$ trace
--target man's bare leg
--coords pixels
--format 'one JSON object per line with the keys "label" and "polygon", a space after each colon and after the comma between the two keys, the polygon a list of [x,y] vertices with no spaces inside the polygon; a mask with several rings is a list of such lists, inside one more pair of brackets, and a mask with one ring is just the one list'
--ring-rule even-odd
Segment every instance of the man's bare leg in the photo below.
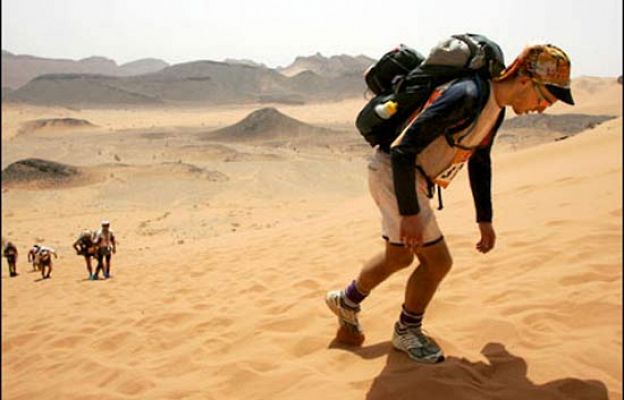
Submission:
{"label": "man's bare leg", "polygon": [[452,259],[444,238],[441,241],[429,246],[417,248],[416,254],[420,262],[420,264],[409,277],[406,287],[404,308],[409,312],[415,314],[423,314],[436,291],[439,284],[450,270],[452,265]]}
{"label": "man's bare leg", "polygon": [[394,245],[387,242],[385,251],[372,258],[364,265],[356,282],[357,287],[363,294],[367,294],[394,273],[412,264],[414,257],[411,249],[398,245]]}
{"label": "man's bare leg", "polygon": [[357,280],[353,282],[343,291],[336,290],[328,292],[326,299],[327,304],[334,314],[338,316],[339,326],[336,336],[337,340],[343,343],[357,346],[361,345],[365,338],[358,320],[359,304],[373,288],[377,286],[395,272],[410,265],[414,258],[412,251],[402,246],[397,246],[387,243],[385,251],[370,259],[362,269]]}
{"label": "man's bare leg", "polygon": [[395,324],[392,342],[395,349],[405,352],[414,361],[426,363],[436,363],[444,360],[444,353],[438,344],[423,332],[422,324],[425,311],[441,282],[452,266],[452,260],[444,239],[434,244],[417,248],[416,254],[420,262],[419,266],[414,270],[408,279],[405,292],[405,301],[399,319]]}

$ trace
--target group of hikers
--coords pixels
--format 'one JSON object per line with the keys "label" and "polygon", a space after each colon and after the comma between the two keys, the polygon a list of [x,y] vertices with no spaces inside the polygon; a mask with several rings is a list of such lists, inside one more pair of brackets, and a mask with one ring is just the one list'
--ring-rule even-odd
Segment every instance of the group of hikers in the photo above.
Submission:
{"label": "group of hikers", "polygon": [[[88,230],[84,230],[79,236],[72,246],[78,255],[83,255],[89,275],[88,280],[98,280],[101,272],[104,279],[110,278],[111,258],[112,254],[116,253],[116,244],[115,237],[110,227],[110,222],[106,220],[101,222],[101,229],[94,231]],[[40,271],[43,279],[49,279],[52,271],[52,256],[58,258],[56,250],[50,247],[39,244],[34,244],[28,253],[28,262],[32,263],[33,271]],[[17,247],[9,240],[3,250],[3,255],[6,259],[9,267],[10,277],[14,277],[18,276],[16,266],[18,255]],[[97,266],[93,272],[92,259],[97,258]]]}

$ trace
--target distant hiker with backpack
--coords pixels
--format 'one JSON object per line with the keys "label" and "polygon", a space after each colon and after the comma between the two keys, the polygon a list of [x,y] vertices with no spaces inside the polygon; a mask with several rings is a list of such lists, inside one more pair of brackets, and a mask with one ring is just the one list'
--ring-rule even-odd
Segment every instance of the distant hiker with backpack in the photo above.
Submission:
{"label": "distant hiker with backpack", "polygon": [[3,255],[6,259],[9,267],[10,277],[15,277],[18,275],[16,271],[16,264],[18,255],[18,251],[15,245],[10,241],[8,241],[5,246],[3,250]]}
{"label": "distant hiker with backpack", "polygon": [[[377,148],[369,164],[369,188],[382,216],[382,236],[386,242],[384,251],[366,263],[356,278],[342,290],[329,291],[326,296],[326,303],[339,320],[337,340],[360,346],[365,337],[358,319],[361,302],[381,283],[394,273],[411,265],[416,256],[419,263],[410,276],[406,285],[404,302],[393,332],[392,345],[417,362],[434,363],[444,360],[443,350],[422,329],[423,316],[440,283],[451,268],[452,258],[430,203],[435,186],[446,187],[464,164],[468,163],[468,172],[480,236],[475,248],[483,254],[495,248],[496,236],[492,223],[491,180],[491,149],[495,135],[503,120],[505,107],[510,107],[519,115],[531,112],[542,112],[558,100],[574,105],[570,89],[570,60],[562,50],[550,44],[527,46],[509,67],[505,68],[500,47],[481,36],[458,35],[435,47],[428,58],[417,63],[417,67],[394,80],[392,90],[384,94],[394,102],[385,117],[403,112],[406,122],[395,122],[396,129],[376,130],[359,117],[361,132]],[[412,81],[410,92],[399,86]],[[401,100],[417,93],[422,98]],[[459,62],[450,60],[462,54],[466,55]],[[413,107],[406,111],[406,103]]]}
{"label": "distant hiker with backpack", "polygon": [[105,279],[109,279],[110,275],[111,258],[112,254],[116,253],[116,244],[115,237],[110,227],[110,221],[104,220],[101,224],[101,229],[96,232],[94,239],[94,243],[96,247],[96,254],[98,262],[95,272],[92,279],[96,280],[99,279],[99,271],[102,270]]}
{"label": "distant hiker with backpack", "polygon": [[76,251],[77,255],[83,255],[85,260],[86,265],[89,275],[88,279],[93,280],[92,258],[96,256],[96,247],[94,241],[94,233],[89,230],[84,230],[73,244],[72,246]]}
{"label": "distant hiker with backpack", "polygon": [[37,256],[39,259],[39,264],[41,269],[42,279],[49,279],[50,277],[53,265],[52,259],[52,255],[54,255],[54,258],[58,258],[58,256],[55,249],[45,246],[41,246],[38,251]]}
{"label": "distant hiker with backpack", "polygon": [[42,247],[38,244],[34,244],[30,250],[29,250],[27,258],[28,258],[28,262],[32,262],[33,271],[36,271],[41,269],[40,263],[39,252],[41,248]]}

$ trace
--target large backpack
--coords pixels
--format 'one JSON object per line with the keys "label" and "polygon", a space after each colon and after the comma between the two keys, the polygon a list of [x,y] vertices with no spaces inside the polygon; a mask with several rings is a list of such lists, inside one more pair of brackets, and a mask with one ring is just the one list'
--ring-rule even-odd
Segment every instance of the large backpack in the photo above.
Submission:
{"label": "large backpack", "polygon": [[368,88],[376,95],[387,94],[393,91],[393,83],[398,79],[406,75],[421,64],[426,59],[419,52],[401,43],[398,47],[386,53],[374,64],[369,67],[364,74]]}
{"label": "large backpack", "polygon": [[[376,95],[365,105],[356,118],[356,127],[371,146],[379,146],[387,150],[403,128],[409,117],[420,110],[436,87],[457,78],[478,74],[487,79],[499,76],[505,68],[503,53],[497,44],[484,36],[475,34],[454,35],[441,42],[431,50],[429,56],[421,62],[417,62],[415,67],[409,73],[400,72],[390,79],[387,76],[389,69],[377,67],[383,62],[387,65],[390,52],[385,55],[367,71],[365,78],[369,87]],[[391,116],[380,114],[378,106],[387,104],[393,102],[393,110],[397,109]],[[379,71],[386,71],[382,78],[368,76]],[[387,82],[383,85],[371,86],[369,82],[379,82]],[[380,91],[381,86],[384,90]]]}

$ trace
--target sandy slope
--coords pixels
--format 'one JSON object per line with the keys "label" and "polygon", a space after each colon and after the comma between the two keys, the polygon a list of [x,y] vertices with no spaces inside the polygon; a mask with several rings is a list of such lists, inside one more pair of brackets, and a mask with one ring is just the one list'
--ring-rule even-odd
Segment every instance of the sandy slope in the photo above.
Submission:
{"label": "sandy slope", "polygon": [[[2,235],[19,244],[18,278],[10,279],[3,259],[2,282],[2,396],[11,399],[475,399],[621,399],[622,369],[622,244],[622,118],[565,140],[511,153],[495,153],[494,200],[498,247],[486,257],[472,250],[478,236],[465,173],[445,193],[445,208],[438,217],[454,255],[455,266],[432,303],[426,321],[426,329],[439,340],[450,358],[440,366],[418,366],[390,348],[391,327],[400,309],[407,270],[390,277],[364,304],[362,319],[368,337],[362,349],[349,349],[332,342],[336,321],[322,303],[325,290],[342,287],[353,279],[363,262],[383,247],[378,235],[378,214],[367,194],[365,160],[357,153],[342,153],[341,147],[296,149],[200,143],[182,130],[164,129],[170,136],[143,137],[146,132],[123,131],[132,120],[121,118],[113,133],[90,133],[76,139],[76,132],[52,138],[37,136],[35,151],[45,151],[50,159],[101,169],[108,178],[90,185],[58,190],[3,190]],[[81,227],[95,227],[101,218],[109,218],[120,242],[110,281],[88,282],[82,260],[69,249]],[[25,263],[26,250],[37,239],[60,249],[51,280],[40,282]],[[312,111],[288,114],[314,124],[325,117],[337,125],[351,117],[345,114],[316,114],[332,105],[319,105]],[[12,158],[27,155],[24,136],[9,140]],[[179,122],[188,116],[171,114]],[[207,124],[221,125],[212,118]]]}

